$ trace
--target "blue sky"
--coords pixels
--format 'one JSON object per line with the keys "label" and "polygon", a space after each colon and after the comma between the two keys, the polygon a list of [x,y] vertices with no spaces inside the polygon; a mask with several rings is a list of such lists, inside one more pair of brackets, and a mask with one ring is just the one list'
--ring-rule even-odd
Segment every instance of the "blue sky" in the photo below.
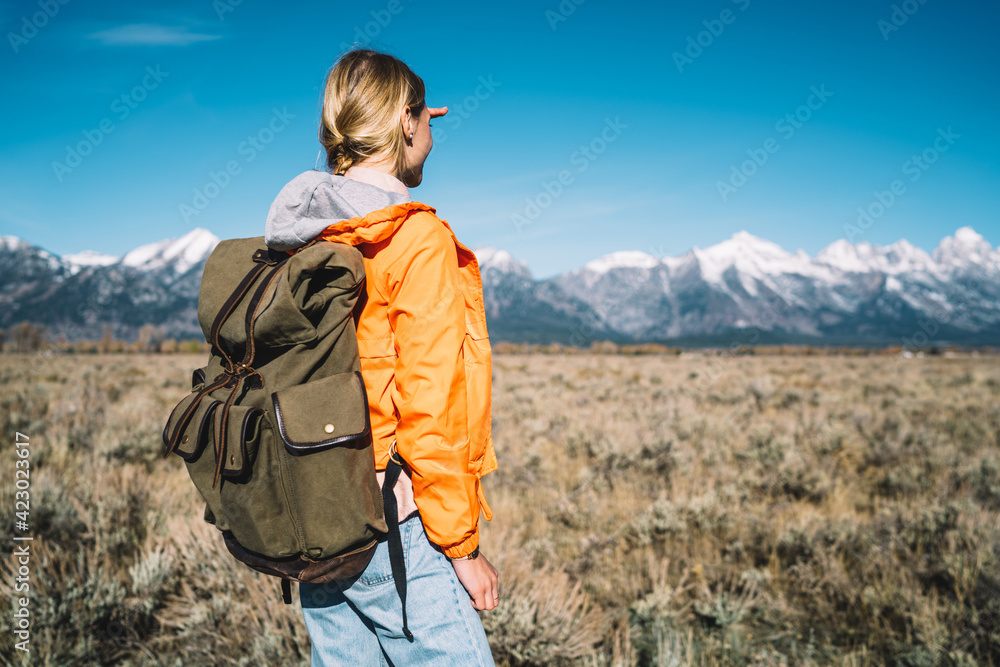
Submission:
{"label": "blue sky", "polygon": [[[131,3],[40,0],[0,3],[0,86],[5,102],[0,108],[0,233],[15,235],[62,255],[87,249],[116,254],[202,226],[223,238],[261,234],[269,204],[285,182],[316,164],[319,105],[325,73],[343,51],[359,40],[403,58],[425,81],[431,106],[450,106],[450,116],[433,122],[436,143],[414,197],[433,206],[467,245],[503,247],[527,263],[537,277],[549,276],[618,249],[673,255],[719,242],[741,230],[814,254],[840,237],[886,245],[902,237],[928,250],[960,226],[970,225],[995,245],[1000,242],[1000,159],[998,3],[935,0],[814,2],[731,0],[654,3],[563,0],[477,4],[412,0],[300,3],[225,0]],[[858,225],[858,207],[877,213]]]}

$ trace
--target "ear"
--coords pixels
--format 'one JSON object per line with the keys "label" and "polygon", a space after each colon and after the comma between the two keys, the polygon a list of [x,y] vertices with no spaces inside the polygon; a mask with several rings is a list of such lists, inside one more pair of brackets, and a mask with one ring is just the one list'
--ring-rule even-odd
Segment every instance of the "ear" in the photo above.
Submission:
{"label": "ear", "polygon": [[404,135],[408,140],[410,134],[415,131],[414,124],[414,120],[411,111],[410,106],[406,104],[400,112],[400,122]]}

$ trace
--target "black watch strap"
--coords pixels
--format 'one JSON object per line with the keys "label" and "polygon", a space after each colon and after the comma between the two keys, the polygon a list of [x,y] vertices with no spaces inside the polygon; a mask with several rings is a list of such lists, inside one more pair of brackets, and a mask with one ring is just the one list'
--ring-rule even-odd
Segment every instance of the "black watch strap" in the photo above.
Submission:
{"label": "black watch strap", "polygon": [[478,545],[471,553],[464,556],[456,557],[450,560],[473,560],[477,558],[480,554],[480,549]]}

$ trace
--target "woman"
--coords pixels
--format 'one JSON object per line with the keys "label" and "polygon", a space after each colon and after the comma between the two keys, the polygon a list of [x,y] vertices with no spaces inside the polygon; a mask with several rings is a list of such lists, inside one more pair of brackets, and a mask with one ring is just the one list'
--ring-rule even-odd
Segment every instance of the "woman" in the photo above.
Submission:
{"label": "woman", "polygon": [[[380,484],[393,447],[406,466],[394,487],[405,556],[407,590],[405,617],[392,578],[387,542],[380,543],[371,563],[360,577],[324,585],[301,585],[300,599],[313,646],[313,665],[375,665],[387,658],[394,665],[493,665],[477,610],[492,610],[499,602],[497,571],[479,551],[479,514],[492,518],[479,479],[497,467],[489,430],[491,363],[479,271],[474,254],[459,243],[448,225],[429,206],[412,200],[407,189],[421,184],[423,165],[433,145],[429,120],[447,114],[447,108],[426,107],[424,82],[397,58],[370,50],[355,50],[343,55],[327,76],[319,138],[326,151],[329,172],[306,171],[282,188],[269,213],[265,235],[270,248],[289,251],[317,238],[354,244],[365,258],[366,289],[360,300],[357,330],[362,371],[368,395],[377,468]],[[406,621],[413,640],[400,630]]]}

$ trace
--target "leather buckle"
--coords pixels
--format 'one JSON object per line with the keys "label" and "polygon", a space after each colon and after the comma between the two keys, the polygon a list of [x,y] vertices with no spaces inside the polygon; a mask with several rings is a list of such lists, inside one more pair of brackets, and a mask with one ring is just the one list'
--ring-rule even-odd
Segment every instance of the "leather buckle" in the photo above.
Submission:
{"label": "leather buckle", "polygon": [[401,467],[401,468],[405,466],[405,463],[399,455],[396,446],[396,440],[394,439],[389,448],[389,458],[392,462]]}
{"label": "leather buckle", "polygon": [[287,257],[287,253],[283,253],[277,252],[268,248],[265,248],[256,250],[252,257],[252,260],[257,263],[261,263],[269,266],[273,266],[279,263],[283,257]]}

